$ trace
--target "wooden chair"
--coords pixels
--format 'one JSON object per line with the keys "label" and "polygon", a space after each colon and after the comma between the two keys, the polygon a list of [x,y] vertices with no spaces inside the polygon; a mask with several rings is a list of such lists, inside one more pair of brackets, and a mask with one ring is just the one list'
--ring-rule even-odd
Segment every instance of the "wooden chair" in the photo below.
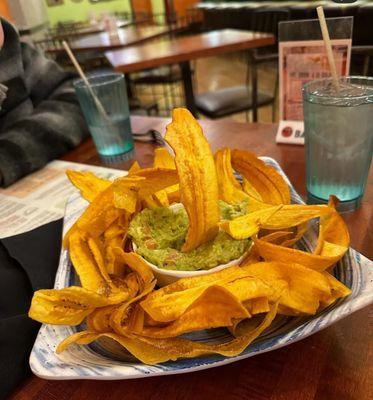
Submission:
{"label": "wooden chair", "polygon": [[[71,61],[63,49],[62,42],[65,41],[68,43],[73,40],[80,34],[78,32],[83,23],[66,23],[60,24],[53,28],[49,28],[45,36],[45,38],[34,42],[34,45],[44,53],[48,58],[52,58],[62,66],[67,68],[71,65]],[[86,51],[74,54],[85,70],[91,70],[97,68],[105,67],[108,65],[106,57],[99,52],[95,51]]]}
{"label": "wooden chair", "polygon": [[357,57],[358,57],[362,60],[361,65],[362,65],[362,69],[359,73],[363,76],[368,76],[370,75],[371,65],[371,59],[373,56],[373,45],[370,46],[366,45],[364,46],[352,46],[352,57],[353,59]]}
{"label": "wooden chair", "polygon": [[[276,64],[278,59],[277,48],[277,44],[262,49],[249,51],[246,84],[234,87],[222,89],[212,92],[208,92],[196,95],[196,108],[202,114],[207,116],[212,119],[222,118],[236,113],[252,111],[252,118],[255,123],[258,119],[258,108],[270,105],[272,106],[272,119],[274,122],[275,116],[275,101],[277,96],[278,80],[278,73],[273,93],[266,93],[258,91],[258,67],[264,64]],[[271,33],[277,37],[278,23],[289,19],[289,10],[277,9],[262,8],[254,11],[252,15],[251,28],[255,31]]]}
{"label": "wooden chair", "polygon": [[[164,103],[164,107],[159,107],[159,111],[165,112],[165,115],[169,115],[170,111],[176,106],[178,101],[180,98],[180,87],[182,80],[182,76],[180,68],[178,64],[173,64],[173,65],[158,67],[147,70],[131,75],[130,81],[133,85],[141,90],[143,88],[151,88],[151,95],[154,101],[157,101],[156,87],[160,85],[162,93],[160,102]],[[170,29],[183,28],[185,34],[187,30],[186,24],[189,20],[185,18],[181,19],[177,19],[176,16],[168,21],[163,13],[163,16],[158,14],[152,18],[159,21],[161,16],[163,23],[169,25]],[[176,34],[172,31],[169,36],[171,40]]]}

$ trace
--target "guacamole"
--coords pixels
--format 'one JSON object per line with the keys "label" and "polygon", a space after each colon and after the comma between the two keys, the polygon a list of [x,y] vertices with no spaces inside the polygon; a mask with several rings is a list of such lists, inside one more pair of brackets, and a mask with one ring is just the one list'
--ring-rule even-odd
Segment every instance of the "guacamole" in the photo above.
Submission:
{"label": "guacamole", "polygon": [[[187,214],[182,206],[178,209],[163,208],[149,209],[145,209],[135,216],[131,222],[129,228],[129,235],[133,240],[137,247],[136,252],[142,256],[151,263],[163,269],[192,271],[204,269],[205,270],[212,268],[238,258],[248,249],[251,242],[251,239],[240,240],[236,240],[230,237],[226,232],[220,231],[213,241],[208,242],[189,252],[185,253],[181,252],[181,248],[184,242],[188,228],[188,219]],[[247,212],[247,204],[244,202],[232,205],[219,201],[221,219],[231,219],[243,215]]]}

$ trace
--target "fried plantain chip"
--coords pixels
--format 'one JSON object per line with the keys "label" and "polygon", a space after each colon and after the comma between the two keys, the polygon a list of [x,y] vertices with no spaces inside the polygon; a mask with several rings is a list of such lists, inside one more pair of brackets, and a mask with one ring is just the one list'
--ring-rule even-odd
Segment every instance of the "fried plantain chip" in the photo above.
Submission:
{"label": "fried plantain chip", "polygon": [[34,294],[29,312],[29,317],[40,322],[45,323],[63,325],[77,325],[81,323],[85,317],[91,313],[96,308],[118,303],[125,301],[128,297],[128,293],[123,291],[112,296],[104,296],[81,287],[73,286],[67,288],[56,290],[58,289],[38,290]]}
{"label": "fried plantain chip", "polygon": [[243,335],[227,343],[210,345],[179,338],[165,339],[158,339],[136,336],[132,334],[128,334],[125,336],[109,333],[98,333],[87,331],[78,332],[67,338],[57,347],[56,352],[60,353],[73,343],[80,344],[88,344],[101,337],[107,337],[117,342],[142,362],[147,364],[152,365],[180,358],[191,358],[207,354],[218,354],[231,357],[238,355],[271,324],[276,315],[277,309],[277,305],[271,305],[270,310],[264,317],[258,326],[251,326],[244,331]]}
{"label": "fried plantain chip", "polygon": [[244,239],[252,236],[258,232],[260,228],[265,229],[274,230],[285,229],[300,225],[311,219],[322,216],[328,215],[331,211],[330,207],[319,205],[304,205],[295,204],[291,205],[283,205],[274,206],[253,212],[239,217],[229,221],[223,221],[220,226],[230,235],[236,239]]}
{"label": "fried plantain chip", "polygon": [[120,215],[120,210],[114,207],[113,198],[114,195],[113,191],[113,187],[112,185],[97,195],[96,197],[80,217],[77,222],[77,226],[82,230],[89,233],[90,236],[97,237],[101,235]]}
{"label": "fried plantain chip", "polygon": [[107,270],[109,274],[121,277],[124,275],[124,262],[120,259],[117,256],[113,249],[117,247],[122,248],[124,244],[126,238],[129,221],[129,217],[127,213],[122,214],[118,220],[113,223],[104,233],[104,248],[105,262]]}
{"label": "fried plantain chip", "polygon": [[175,161],[174,158],[168,151],[165,147],[159,147],[155,149],[154,166],[155,167],[165,168],[170,169],[176,169]]}
{"label": "fried plantain chip", "polygon": [[234,176],[233,171],[231,164],[231,153],[229,148],[222,148],[216,152],[214,157],[217,175],[218,184],[219,190],[219,199],[231,204],[249,200],[249,196],[243,191],[241,186]]}
{"label": "fried plantain chip", "polygon": [[108,283],[102,275],[98,267],[90,249],[85,238],[78,231],[71,234],[69,247],[71,260],[75,270],[78,275],[83,288],[99,293],[107,293],[110,289]]}
{"label": "fried plantain chip", "polygon": [[[169,153],[167,149],[163,147],[155,149],[154,167],[166,168],[171,169],[176,169],[175,161],[173,156]],[[179,202],[180,200],[179,188],[179,184],[177,184],[164,189],[167,195],[167,205],[163,206],[167,206],[172,203]],[[166,200],[163,200],[161,205],[166,204]],[[162,198],[165,195],[162,193]]]}
{"label": "fried plantain chip", "polygon": [[97,176],[90,172],[83,172],[72,170],[67,170],[66,172],[67,176],[70,181],[76,188],[80,190],[82,197],[91,203],[95,199],[97,195],[109,187],[112,183],[111,181],[97,177]]}
{"label": "fried plantain chip", "polygon": [[228,290],[223,287],[214,285],[207,288],[199,298],[176,320],[167,326],[161,327],[148,327],[134,333],[149,337],[162,338],[175,337],[185,333],[203,329],[208,329],[218,327],[223,327],[232,325],[234,319],[239,318],[248,318],[249,314],[239,299]]}
{"label": "fried plantain chip", "polygon": [[131,214],[135,212],[138,199],[148,201],[150,196],[168,187],[175,185],[178,181],[178,176],[175,169],[155,168],[141,169],[126,176],[115,180],[113,184],[114,198],[114,203],[117,208],[123,209]]}
{"label": "fried plantain chip", "polygon": [[[178,183],[179,178],[177,173],[175,169],[171,169],[156,167],[154,168],[141,169],[131,176],[131,178],[136,177],[145,178],[138,182],[139,192],[140,197],[145,197],[153,194],[161,190],[174,185]],[[126,182],[123,178],[119,178],[119,180],[115,182],[124,184],[122,185],[126,187]]]}
{"label": "fried plantain chip", "polygon": [[342,298],[347,296],[351,294],[352,291],[328,272],[325,271],[321,273],[323,274],[323,275],[327,280],[329,284],[331,290],[331,294],[329,298],[328,299],[324,299],[321,303],[321,309],[326,307],[333,303],[333,302],[339,298]]}
{"label": "fried plantain chip", "polygon": [[[140,183],[146,179],[135,175],[132,173],[124,177],[119,180],[114,181],[113,186],[113,202],[116,208],[123,210],[129,214],[133,214],[136,210],[139,198],[138,191],[139,191]],[[125,180],[126,184],[123,184]]]}
{"label": "fried plantain chip", "polygon": [[254,298],[248,301],[247,308],[250,313],[250,314],[254,315],[256,314],[265,313],[269,312],[270,308],[269,302],[267,297],[257,297],[259,298]]}
{"label": "fried plantain chip", "polygon": [[128,323],[128,329],[132,332],[142,331],[145,321],[145,313],[140,304],[136,304],[134,307],[133,311],[130,316]]}
{"label": "fried plantain chip", "polygon": [[134,252],[127,253],[123,251],[123,249],[116,247],[114,251],[118,257],[122,259],[125,264],[133,271],[136,272],[139,282],[140,288],[140,292],[150,283],[155,279],[153,273],[147,264],[141,256]]}
{"label": "fried plantain chip", "polygon": [[247,208],[251,211],[259,210],[271,207],[271,204],[267,204],[258,198],[258,194],[255,196],[246,193],[243,189],[241,185],[234,176],[231,161],[231,152],[229,148],[225,148],[218,150],[215,154],[215,162],[218,182],[219,190],[219,198],[224,201],[231,204],[244,201],[247,203]]}
{"label": "fried plantain chip", "polygon": [[231,220],[225,220],[220,223],[220,227],[228,233],[232,237],[237,240],[244,239],[248,238],[256,234],[260,229],[266,222],[268,220],[280,210],[282,206],[278,205],[256,211]]}
{"label": "fried plantain chip", "polygon": [[144,309],[155,321],[164,322],[168,322],[173,321],[182,315],[203,293],[209,286],[216,285],[221,285],[239,277],[243,277],[248,275],[245,271],[238,267],[232,267],[215,273],[189,278],[183,278],[150,294],[141,304]]}
{"label": "fried plantain chip", "polygon": [[133,321],[132,314],[136,308],[135,303],[145,297],[152,292],[157,281],[153,280],[148,282],[143,286],[141,291],[139,291],[138,295],[132,298],[115,309],[111,315],[110,320],[110,325],[115,332],[119,334],[124,335],[129,332],[130,327],[139,322]]}
{"label": "fried plantain chip", "polygon": [[242,177],[242,187],[245,193],[249,195],[251,197],[260,202],[263,202],[263,200],[261,196],[257,191],[248,181],[245,177]]}
{"label": "fried plantain chip", "polygon": [[267,242],[274,243],[279,245],[283,245],[283,242],[293,236],[293,232],[289,231],[276,231],[262,236],[261,235],[260,239]]}
{"label": "fried plantain chip", "polygon": [[154,196],[154,198],[158,204],[159,207],[168,207],[169,205],[169,201],[167,191],[167,189],[156,192],[153,196]]}
{"label": "fried plantain chip", "polygon": [[137,172],[141,170],[141,168],[138,162],[137,161],[133,161],[135,162],[133,163],[128,171],[128,175],[131,175],[136,173]]}
{"label": "fried plantain chip", "polygon": [[274,261],[279,259],[284,262],[292,263],[296,262],[308,268],[318,271],[323,271],[333,265],[342,257],[346,250],[345,248],[341,247],[340,248],[336,247],[337,251],[335,255],[331,256],[311,254],[300,250],[285,247],[266,242],[260,239],[254,239],[255,244],[261,257],[262,257],[267,261]]}
{"label": "fried plantain chip", "polygon": [[300,240],[307,230],[308,226],[308,221],[296,226],[296,230],[295,235],[291,238],[285,240],[281,243],[278,243],[285,247],[290,247],[292,246]]}
{"label": "fried plantain chip", "polygon": [[154,193],[154,195],[145,197],[143,200],[145,207],[148,208],[153,209],[161,207],[167,207],[169,206],[169,202],[168,195],[166,189]]}
{"label": "fried plantain chip", "polygon": [[342,218],[333,207],[331,202],[328,208],[328,213],[323,213],[320,219],[319,238],[315,253],[310,253],[295,249],[289,248],[266,242],[260,239],[254,239],[255,244],[260,255],[267,261],[274,261],[279,259],[284,262],[294,263],[298,263],[315,270],[319,271],[323,271],[330,267],[342,258],[348,249],[350,240],[348,230]]}
{"label": "fried plantain chip", "polygon": [[[332,293],[333,283],[327,276],[322,273],[311,270],[299,264],[294,263],[274,262],[260,263],[243,266],[241,267],[254,277],[261,279],[273,288],[279,285],[281,281],[287,282],[286,286],[281,285],[276,294],[280,293],[279,305],[283,306],[289,311],[287,315],[315,314],[321,305],[334,301],[336,298],[346,296],[350,291],[342,285]],[[343,286],[346,290],[340,290]],[[282,313],[280,308],[279,313]]]}
{"label": "fried plantain chip", "polygon": [[254,154],[248,151],[238,150],[232,150],[232,167],[243,175],[243,176],[261,197],[263,202],[269,204],[290,204],[290,190],[288,185],[282,176],[272,167],[267,165]]}
{"label": "fried plantain chip", "polygon": [[[69,248],[70,238],[73,233],[79,231],[79,229],[76,223],[74,223],[71,227],[66,233],[63,238],[62,243],[63,248],[67,249]],[[82,232],[79,232],[83,235],[84,234],[83,230]]]}
{"label": "fried plantain chip", "polygon": [[108,272],[103,253],[104,249],[100,239],[96,238],[91,238],[89,237],[87,241],[88,246],[92,254],[102,278],[110,285],[112,285],[112,282]]}
{"label": "fried plantain chip", "polygon": [[218,232],[219,213],[218,200],[218,189],[215,165],[212,153],[209,144],[203,134],[201,127],[189,111],[181,108],[178,108],[173,110],[172,121],[167,127],[167,131],[165,139],[173,149],[176,155],[175,160],[180,183],[180,198],[187,212],[189,220],[189,227],[185,242],[181,250],[187,252],[214,238]]}
{"label": "fried plantain chip", "polygon": [[338,252],[340,247],[334,247],[334,245],[342,247],[347,248],[349,247],[350,239],[349,233],[347,227],[342,218],[338,213],[335,208],[339,201],[335,196],[330,196],[328,205],[331,212],[320,219],[319,236],[318,242],[314,254],[330,254],[333,252],[332,248]]}
{"label": "fried plantain chip", "polygon": [[253,298],[261,297],[265,296],[275,298],[274,290],[261,280],[255,279],[247,272],[241,268],[237,267],[232,267],[214,274],[190,278],[185,278],[158,290],[150,294],[146,299],[141,302],[141,305],[149,316],[155,321],[162,322],[170,322],[176,320],[193,307],[210,287],[215,286],[223,287],[231,293],[238,301],[243,302]]}
{"label": "fried plantain chip", "polygon": [[87,326],[88,330],[102,333],[107,332],[114,332],[110,324],[110,320],[111,316],[114,310],[119,306],[115,305],[113,306],[106,306],[101,308],[97,308],[91,313],[87,317]]}

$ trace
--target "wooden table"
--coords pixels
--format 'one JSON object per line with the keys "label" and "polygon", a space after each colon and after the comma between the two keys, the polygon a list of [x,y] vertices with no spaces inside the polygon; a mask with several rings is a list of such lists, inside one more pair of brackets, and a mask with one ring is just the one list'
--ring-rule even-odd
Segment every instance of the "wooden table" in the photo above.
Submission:
{"label": "wooden table", "polygon": [[132,26],[124,28],[118,29],[118,35],[111,37],[108,32],[105,32],[87,35],[69,41],[69,45],[73,51],[78,52],[94,50],[95,51],[106,51],[135,45],[153,39],[167,35],[178,30],[179,28],[167,26]]}
{"label": "wooden table", "polygon": [[[368,307],[301,341],[277,350],[224,366],[188,374],[119,381],[47,381],[33,376],[28,379],[10,396],[10,400],[47,400],[52,399],[65,400],[120,400],[177,399],[210,400],[369,400],[373,399],[372,374],[372,308]],[[247,149],[261,155],[271,156],[279,162],[299,193],[305,194],[304,163],[304,148],[300,146],[276,145],[274,140],[277,127],[272,124],[247,124],[224,121],[200,121],[213,150],[225,146]],[[372,228],[369,224],[372,218],[373,204],[373,173],[371,173],[362,206],[359,211],[343,215],[350,229],[353,247],[372,258]],[[62,158],[66,160],[96,165],[101,164],[91,140],[88,140]],[[132,117],[133,132],[144,132],[151,128],[164,132],[165,126],[168,120],[158,118]],[[153,161],[154,145],[137,142],[135,159],[143,166],[150,166]],[[128,168],[128,162],[118,166],[124,169]]]}
{"label": "wooden table", "polygon": [[[105,32],[106,28],[104,22],[96,22],[98,23],[87,24],[87,25],[77,29],[77,31],[73,34],[80,35],[85,35],[97,33],[101,32]],[[130,20],[126,20],[118,19],[116,21],[117,28],[124,28],[129,26],[135,24],[135,22]]]}
{"label": "wooden table", "polygon": [[275,40],[274,36],[270,34],[254,32],[226,29],[188,36],[156,43],[142,45],[114,51],[106,52],[105,55],[116,71],[128,73],[175,63],[179,63],[182,71],[184,89],[186,104],[187,108],[195,115],[197,115],[197,111],[195,106],[193,88],[189,61],[194,59],[211,56],[215,56],[220,54],[256,48],[273,44]]}

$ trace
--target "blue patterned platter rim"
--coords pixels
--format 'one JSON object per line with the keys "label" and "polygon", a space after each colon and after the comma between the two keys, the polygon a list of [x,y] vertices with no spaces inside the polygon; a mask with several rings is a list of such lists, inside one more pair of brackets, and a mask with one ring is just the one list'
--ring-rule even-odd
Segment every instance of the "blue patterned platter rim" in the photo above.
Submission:
{"label": "blue patterned platter rim", "polygon": [[[56,355],[55,350],[58,344],[68,336],[84,328],[42,324],[30,356],[30,366],[34,374],[42,378],[59,380],[78,379],[114,380],[140,378],[152,376],[184,373],[216,367],[237,361],[291,344],[313,334],[373,302],[373,263],[351,248],[344,257],[335,267],[333,272],[336,277],[352,290],[352,294],[346,298],[339,300],[329,307],[316,315],[311,317],[293,318],[280,316],[276,318],[272,325],[239,356],[229,358],[221,356],[206,356],[190,359],[182,359],[152,366],[144,364],[134,359],[121,359],[99,343],[94,343],[89,346],[72,345],[60,355]],[[72,285],[76,280],[69,258],[68,251],[62,250],[54,288],[61,288]],[[64,233],[68,230],[87,206],[87,202],[78,195],[74,195],[68,200],[64,221]],[[225,328],[192,333],[187,337],[208,343],[225,342],[231,339],[229,332]],[[308,250],[316,243],[317,235],[317,227],[313,226],[307,233],[300,243],[299,248]],[[290,186],[293,203],[303,203],[276,161],[270,158],[261,157],[266,163],[276,168],[285,178]]]}

